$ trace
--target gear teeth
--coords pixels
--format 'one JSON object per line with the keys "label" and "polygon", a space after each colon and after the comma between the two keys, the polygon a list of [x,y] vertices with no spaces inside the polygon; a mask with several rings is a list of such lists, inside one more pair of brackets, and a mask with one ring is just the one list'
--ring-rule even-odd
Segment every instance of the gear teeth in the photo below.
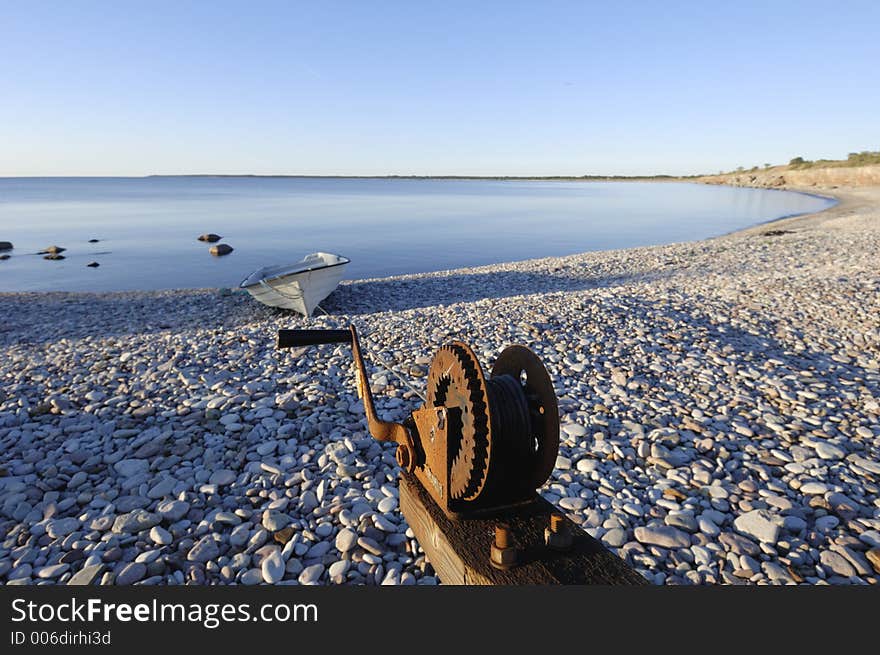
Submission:
{"label": "gear teeth", "polygon": [[480,494],[485,484],[488,472],[490,441],[490,429],[487,392],[479,364],[472,352],[464,343],[455,342],[439,349],[430,367],[427,401],[430,406],[456,407],[462,410],[462,427],[459,442],[449,444],[455,452],[450,463],[450,497],[457,499],[472,500]]}
{"label": "gear teeth", "polygon": [[489,419],[486,392],[479,369],[479,364],[468,348],[456,342],[450,348],[461,366],[462,382],[467,394],[467,415],[463,418],[462,441],[451,465],[450,492],[453,498],[472,500],[478,496],[484,486],[488,471],[489,439]]}

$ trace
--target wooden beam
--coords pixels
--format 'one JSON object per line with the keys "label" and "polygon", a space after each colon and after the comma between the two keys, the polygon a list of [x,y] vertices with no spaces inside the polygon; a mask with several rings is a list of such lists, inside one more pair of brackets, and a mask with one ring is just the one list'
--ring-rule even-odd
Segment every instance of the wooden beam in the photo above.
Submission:
{"label": "wooden beam", "polygon": [[[572,548],[562,553],[544,546],[544,532],[551,514],[565,514],[536,494],[533,502],[496,517],[453,520],[447,517],[412,475],[401,472],[399,479],[400,508],[443,584],[469,585],[584,584],[629,585],[648,584],[644,578],[566,517],[564,521],[574,538]],[[499,570],[492,566],[489,559],[496,524],[502,521],[509,525],[514,545],[518,551],[518,564],[507,570]]]}

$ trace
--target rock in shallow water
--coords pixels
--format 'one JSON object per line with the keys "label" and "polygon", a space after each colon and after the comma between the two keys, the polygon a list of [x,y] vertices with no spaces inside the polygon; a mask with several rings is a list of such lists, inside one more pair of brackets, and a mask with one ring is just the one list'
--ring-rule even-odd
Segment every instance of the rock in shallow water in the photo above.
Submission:
{"label": "rock in shallow water", "polygon": [[233,248],[227,244],[217,244],[219,245],[212,246],[209,250],[210,254],[216,256],[221,256],[226,255],[232,252]]}

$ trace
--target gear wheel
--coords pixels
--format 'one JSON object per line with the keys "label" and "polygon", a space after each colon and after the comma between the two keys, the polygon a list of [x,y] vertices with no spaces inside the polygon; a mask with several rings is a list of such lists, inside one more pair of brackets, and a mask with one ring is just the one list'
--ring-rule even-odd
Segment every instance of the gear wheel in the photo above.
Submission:
{"label": "gear wheel", "polygon": [[[486,482],[491,444],[491,435],[486,381],[478,361],[472,350],[465,343],[453,342],[438,351],[431,363],[428,380],[427,406],[460,409],[461,425],[460,435],[451,464],[449,492],[453,499],[472,500],[480,495]],[[450,438],[456,437],[450,430]]]}

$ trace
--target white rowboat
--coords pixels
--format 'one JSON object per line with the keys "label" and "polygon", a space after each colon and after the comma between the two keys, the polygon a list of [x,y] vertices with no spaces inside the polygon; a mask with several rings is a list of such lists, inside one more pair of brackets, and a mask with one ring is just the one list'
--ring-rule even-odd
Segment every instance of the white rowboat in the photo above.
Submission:
{"label": "white rowboat", "polygon": [[306,316],[310,316],[318,304],[333,292],[342,278],[345,267],[351,260],[340,255],[322,252],[308,254],[299,262],[286,265],[266,267],[257,270],[240,283],[240,287],[247,290],[255,299],[267,305],[294,310]]}

